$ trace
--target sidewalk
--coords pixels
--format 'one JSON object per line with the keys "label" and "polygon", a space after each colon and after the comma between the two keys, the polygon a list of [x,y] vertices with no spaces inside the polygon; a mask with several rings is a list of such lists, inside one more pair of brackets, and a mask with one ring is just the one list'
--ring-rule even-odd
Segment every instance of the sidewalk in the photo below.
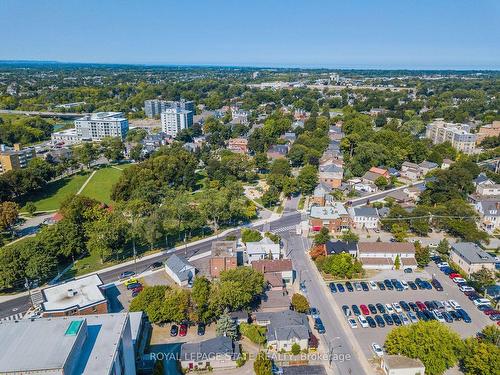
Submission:
{"label": "sidewalk", "polygon": [[[232,231],[249,227],[253,227],[279,220],[282,216],[279,214],[273,213],[269,219],[260,219],[247,225],[229,228],[220,233],[192,242],[185,246],[183,245],[154,253],[140,258],[141,261],[156,258],[160,253],[168,254],[176,251],[185,249],[186,246],[189,249],[192,246],[211,241],[224,236]],[[113,270],[132,265],[134,264],[134,259],[126,262],[115,265],[84,275],[77,277],[77,279],[88,276],[93,274],[97,274]],[[12,295],[0,296],[0,303],[4,302],[28,295],[27,291]],[[211,252],[206,252],[204,253],[198,254],[190,258],[189,260],[196,260],[208,256]],[[31,291],[34,292],[42,288],[38,288]]]}

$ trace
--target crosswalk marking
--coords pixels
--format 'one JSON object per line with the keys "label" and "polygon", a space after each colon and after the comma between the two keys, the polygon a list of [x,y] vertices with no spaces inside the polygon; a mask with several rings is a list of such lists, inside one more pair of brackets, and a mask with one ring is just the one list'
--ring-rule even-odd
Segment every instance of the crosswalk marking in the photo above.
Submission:
{"label": "crosswalk marking", "polygon": [[297,225],[291,225],[289,226],[283,227],[275,229],[270,230],[275,233],[280,233],[296,229]]}
{"label": "crosswalk marking", "polygon": [[0,319],[0,321],[14,321],[21,320],[23,317],[23,313],[18,313]]}

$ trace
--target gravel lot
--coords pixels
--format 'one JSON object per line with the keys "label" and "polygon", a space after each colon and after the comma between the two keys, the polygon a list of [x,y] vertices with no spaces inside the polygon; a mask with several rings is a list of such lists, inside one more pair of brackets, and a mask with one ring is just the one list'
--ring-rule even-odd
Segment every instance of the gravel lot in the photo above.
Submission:
{"label": "gravel lot", "polygon": [[[409,302],[432,300],[448,300],[452,299],[458,302],[465,311],[470,315],[472,322],[468,324],[461,321],[447,324],[463,337],[473,336],[485,326],[494,323],[476,308],[472,302],[460,291],[456,285],[433,264],[426,268],[424,272],[408,274],[405,274],[401,271],[384,271],[377,275],[373,280],[380,281],[386,278],[396,278],[402,280],[413,280],[418,277],[428,279],[434,274],[437,279],[441,282],[444,290],[439,292],[434,289],[430,290],[407,290],[400,292],[394,290],[390,291],[371,290],[366,292],[360,291],[337,293],[333,295],[335,300],[340,307],[345,304],[351,307],[352,303],[358,305],[362,304],[366,305],[380,303],[384,304],[398,302],[402,300]],[[367,358],[372,358],[374,354],[371,349],[371,344],[375,342],[382,346],[387,335],[395,326],[387,326],[383,328],[361,328],[358,323],[358,328],[353,329],[355,335],[359,343]]]}

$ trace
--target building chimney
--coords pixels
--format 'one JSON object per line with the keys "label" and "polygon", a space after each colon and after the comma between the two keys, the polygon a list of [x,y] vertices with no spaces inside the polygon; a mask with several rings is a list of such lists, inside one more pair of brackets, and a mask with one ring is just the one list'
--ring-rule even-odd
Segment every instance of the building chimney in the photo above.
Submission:
{"label": "building chimney", "polygon": [[76,295],[77,293],[77,291],[73,289],[68,289],[67,291],[67,295],[68,297],[72,297]]}

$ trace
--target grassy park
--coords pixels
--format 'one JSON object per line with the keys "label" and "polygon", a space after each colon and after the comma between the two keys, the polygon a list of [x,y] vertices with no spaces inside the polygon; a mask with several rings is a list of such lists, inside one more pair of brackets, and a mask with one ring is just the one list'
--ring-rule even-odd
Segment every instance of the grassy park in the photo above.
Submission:
{"label": "grassy park", "polygon": [[88,197],[93,198],[99,201],[107,204],[111,203],[110,193],[111,194],[112,187],[119,179],[123,171],[123,167],[109,167],[97,170],[92,178],[83,190],[81,194]]}
{"label": "grassy park", "polygon": [[76,194],[81,187],[90,176],[90,172],[84,172],[49,183],[46,187],[30,196],[30,200],[35,204],[37,211],[54,211],[58,210],[62,201],[71,194]]}
{"label": "grassy park", "polygon": [[[35,204],[37,211],[49,212],[58,210],[63,200],[71,194],[77,194],[82,187],[91,175],[91,172],[86,171],[63,179],[52,182],[43,189],[30,197],[31,201]],[[123,170],[129,165],[121,165],[116,167],[106,167],[97,170],[80,194],[90,197],[102,202],[109,204],[111,200],[110,196],[112,187],[118,180]]]}

